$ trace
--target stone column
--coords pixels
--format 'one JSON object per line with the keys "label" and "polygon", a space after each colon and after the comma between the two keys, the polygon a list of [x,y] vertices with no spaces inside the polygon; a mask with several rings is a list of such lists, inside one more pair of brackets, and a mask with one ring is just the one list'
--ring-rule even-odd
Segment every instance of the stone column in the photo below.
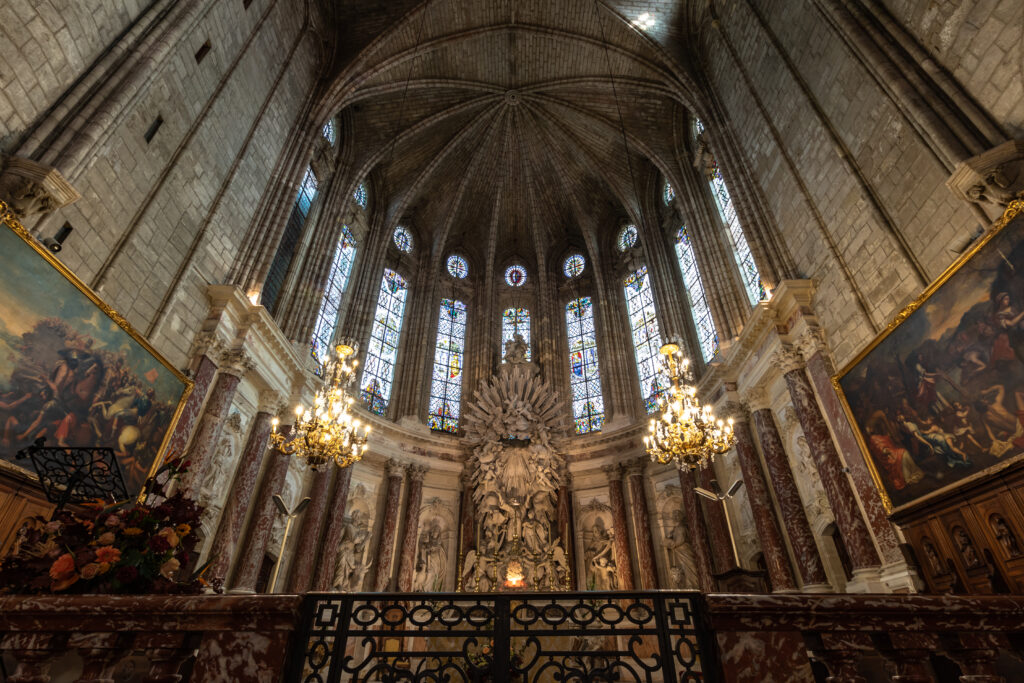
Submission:
{"label": "stone column", "polygon": [[736,439],[736,449],[755,525],[763,552],[773,592],[793,592],[797,590],[790,571],[787,553],[768,489],[754,444],[747,413],[743,407],[737,404],[730,404],[726,410],[734,420],[733,426]]}
{"label": "stone column", "polygon": [[271,432],[271,419],[280,412],[282,404],[281,396],[275,392],[264,392],[260,397],[260,404],[239,461],[211,548],[210,557],[211,562],[207,575],[209,581],[225,583],[240,533],[253,496]]}
{"label": "stone column", "polygon": [[[717,573],[724,573],[735,569],[738,561],[733,551],[731,532],[722,507],[722,501],[701,500],[708,531],[711,551]],[[701,487],[710,492],[714,489],[711,483],[716,477],[711,464],[700,470],[696,476]]]}
{"label": "stone column", "polygon": [[303,515],[301,526],[295,546],[295,555],[290,572],[288,591],[294,593],[304,593],[309,590],[317,553],[321,548],[319,543],[325,520],[329,501],[329,490],[339,468],[329,461],[321,470],[312,470],[312,484],[309,496],[311,500]]}
{"label": "stone column", "polygon": [[211,388],[217,369],[216,363],[211,359],[211,355],[216,355],[219,344],[215,339],[209,339],[196,342],[201,349],[197,353],[199,360],[193,378],[193,388],[186,401],[168,443],[167,452],[168,456],[183,455],[189,437],[200,415],[202,407]]}
{"label": "stone column", "polygon": [[386,591],[390,583],[392,561],[400,501],[400,495],[402,484],[402,467],[397,461],[388,461],[386,472],[387,486],[384,516],[382,522],[382,528],[374,563],[375,578],[371,583],[375,592]]}
{"label": "stone column", "polygon": [[792,402],[831,507],[854,569],[854,583],[858,582],[858,571],[863,576],[868,569],[873,574],[879,563],[879,558],[866,524],[860,512],[855,492],[843,471],[843,466],[830,435],[826,422],[820,411],[812,388],[803,367],[802,360],[789,349],[784,349],[776,355],[775,362],[783,371]]}
{"label": "stone column", "polygon": [[466,470],[460,478],[462,486],[461,515],[459,527],[460,539],[460,555],[459,570],[461,570],[462,562],[469,550],[475,550],[475,507],[473,497],[473,488],[470,474]]}
{"label": "stone column", "polygon": [[557,492],[557,534],[561,540],[562,546],[565,551],[568,564],[568,579],[570,587],[575,585],[575,570],[573,558],[574,554],[571,514],[571,479],[569,474],[566,470],[563,474],[563,482]]}
{"label": "stone column", "polygon": [[402,592],[411,592],[415,571],[420,509],[422,505],[423,478],[428,468],[415,465],[410,465],[406,468],[408,484],[406,498],[404,529],[399,559],[398,590]]}
{"label": "stone column", "polygon": [[710,592],[714,590],[714,583],[709,539],[703,515],[695,491],[696,481],[693,471],[689,469],[680,469],[679,474],[683,513],[689,524],[688,528],[696,560],[698,586],[702,592]]}
{"label": "stone column", "polygon": [[645,590],[653,590],[658,588],[657,571],[655,564],[653,543],[647,499],[643,476],[645,463],[645,458],[640,457],[633,460],[627,465],[627,470],[633,516],[633,523],[636,540],[637,556],[641,588]]}
{"label": "stone column", "polygon": [[[292,457],[273,447],[267,455],[267,463],[256,499],[248,528],[248,537],[237,563],[231,593],[254,593],[273,527],[278,512],[273,500],[273,496],[281,493]],[[286,426],[278,429],[285,434],[290,432],[292,426]]]}
{"label": "stone column", "polygon": [[231,349],[222,354],[218,374],[206,403],[206,406],[188,453],[187,460],[191,462],[190,472],[187,478],[186,485],[190,488],[196,488],[195,483],[201,481],[216,444],[220,438],[224,422],[234,398],[238,386],[245,373],[254,367],[253,363],[242,349]]}
{"label": "stone column", "polygon": [[615,558],[618,577],[618,588],[622,590],[634,590],[634,585],[628,531],[622,483],[622,475],[621,468],[617,465],[610,465],[602,468],[608,478],[609,488],[609,501],[611,509],[614,539]]}
{"label": "stone column", "polygon": [[761,392],[752,394],[749,400],[749,406],[761,447],[763,457],[795,559],[803,585],[802,592],[823,592],[831,590],[823,565],[783,444],[765,395]]}
{"label": "stone column", "polygon": [[313,586],[314,591],[323,592],[331,590],[339,555],[341,541],[345,528],[345,516],[350,485],[352,470],[351,466],[343,469],[337,474],[334,490],[330,498],[330,516],[318,559]]}

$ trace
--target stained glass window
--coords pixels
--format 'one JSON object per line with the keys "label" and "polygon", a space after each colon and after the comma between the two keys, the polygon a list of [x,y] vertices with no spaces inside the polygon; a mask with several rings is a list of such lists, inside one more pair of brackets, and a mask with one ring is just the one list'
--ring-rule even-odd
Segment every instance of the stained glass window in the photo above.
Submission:
{"label": "stained glass window", "polygon": [[400,334],[408,291],[407,283],[402,276],[389,269],[385,269],[382,281],[366,356],[366,361],[360,384],[362,398],[370,411],[382,415],[386,412],[391,393]]}
{"label": "stained glass window", "polygon": [[508,308],[504,310],[502,318],[502,354],[504,355],[505,344],[513,339],[516,334],[521,335],[527,346],[525,356],[526,360],[531,360],[530,330],[530,314],[528,309],[516,307],[517,308]]}
{"label": "stained glass window", "polygon": [[723,221],[727,228],[732,241],[734,253],[751,305],[756,305],[765,295],[758,268],[737,216],[734,205],[717,162],[714,161],[711,168],[710,181],[713,195]]}
{"label": "stained glass window", "polygon": [[645,407],[649,414],[657,409],[657,401],[669,384],[664,374],[660,372],[659,351],[662,344],[652,291],[646,266],[642,266],[626,278],[624,285],[627,308],[634,347],[641,391]]}
{"label": "stained glass window", "polygon": [[668,205],[673,201],[676,195],[674,189],[670,183],[666,181],[664,187],[663,193],[664,203]]}
{"label": "stained glass window", "polygon": [[306,171],[301,184],[297,198],[297,203],[301,214],[304,219],[307,216],[318,191],[318,181],[311,167],[307,167]]}
{"label": "stained glass window", "polygon": [[467,312],[464,302],[445,298],[441,301],[429,404],[428,425],[431,429],[453,433],[457,432],[459,423],[464,355],[464,346]]}
{"label": "stained glass window", "polygon": [[703,359],[706,362],[712,358],[718,349],[718,336],[704,290],[701,277],[687,229],[684,225],[678,231],[675,247],[690,307],[691,314],[697,333]]}
{"label": "stained glass window", "polygon": [[636,244],[638,233],[637,229],[635,225],[630,224],[623,227],[620,231],[617,240],[618,249],[623,252],[632,247]]}
{"label": "stained glass window", "polygon": [[365,209],[367,205],[367,191],[364,183],[360,183],[353,194],[353,197],[359,206]]}
{"label": "stained glass window", "polygon": [[412,235],[407,228],[401,226],[397,226],[393,234],[393,239],[396,246],[399,250],[405,253],[411,253],[413,246],[413,240]]}
{"label": "stained glass window", "polygon": [[334,121],[333,119],[329,119],[324,125],[322,130],[322,134],[329,144],[333,146],[336,140],[336,131]]}
{"label": "stained glass window", "polygon": [[698,137],[703,133],[705,129],[703,123],[699,118],[695,118],[693,126],[694,138]]}
{"label": "stained glass window", "polygon": [[566,318],[569,347],[570,382],[575,433],[582,434],[600,430],[604,420],[604,409],[600,381],[593,309],[591,297],[585,296],[570,301],[566,307]]}
{"label": "stained glass window", "polygon": [[570,278],[574,278],[582,274],[585,268],[585,258],[580,254],[573,254],[566,259],[563,265],[563,271],[566,277]]}
{"label": "stained glass window", "polygon": [[525,268],[519,265],[512,265],[505,272],[505,281],[509,286],[518,287],[524,285],[526,281],[527,275]]}
{"label": "stained glass window", "polygon": [[353,235],[347,226],[342,226],[341,236],[338,242],[314,328],[314,332],[311,342],[311,351],[314,359],[322,364],[327,356],[335,330],[343,293],[347,285],[356,251],[356,245]]}
{"label": "stained glass window", "polygon": [[454,277],[460,279],[467,277],[468,273],[468,263],[463,257],[456,255],[450,255],[447,260],[447,271]]}

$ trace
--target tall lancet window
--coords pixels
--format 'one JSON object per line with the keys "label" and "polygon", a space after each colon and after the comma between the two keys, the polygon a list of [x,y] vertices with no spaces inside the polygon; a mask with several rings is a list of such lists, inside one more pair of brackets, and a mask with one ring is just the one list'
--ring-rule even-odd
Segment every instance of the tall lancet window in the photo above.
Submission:
{"label": "tall lancet window", "polygon": [[330,350],[331,343],[336,327],[343,294],[347,285],[356,251],[355,239],[348,227],[343,225],[329,273],[327,282],[317,317],[311,344],[312,356],[319,362],[323,362]]}
{"label": "tall lancet window", "polygon": [[521,335],[526,345],[525,360],[531,361],[530,324],[530,313],[528,309],[517,307],[505,309],[502,316],[502,353],[503,355],[506,342],[512,340],[516,334]]}
{"label": "tall lancet window", "polygon": [[662,343],[647,267],[642,266],[626,278],[624,284],[627,307],[639,378],[641,394],[648,414],[657,410],[657,402],[668,386],[668,382],[660,371],[659,351]]}
{"label": "tall lancet window", "polygon": [[307,216],[318,191],[318,181],[311,167],[307,167],[297,198],[297,203],[303,218]]}
{"label": "tall lancet window", "polygon": [[718,350],[718,336],[704,290],[693,247],[688,234],[686,226],[682,226],[677,234],[675,247],[690,307],[691,314],[697,333],[703,359],[707,363]]}
{"label": "tall lancet window", "polygon": [[362,398],[371,412],[383,415],[386,411],[390,399],[400,334],[408,291],[407,283],[402,276],[390,269],[385,269],[382,281],[366,356],[366,362],[360,384]]}
{"label": "tall lancet window", "polygon": [[445,298],[441,300],[429,403],[428,425],[432,430],[456,433],[459,425],[464,355],[464,348],[467,313],[465,304],[460,301]]}
{"label": "tall lancet window", "polygon": [[272,262],[264,283],[260,302],[270,311],[276,313],[278,299],[285,284],[290,267],[298,249],[307,217],[318,192],[318,181],[312,167],[307,167]]}
{"label": "tall lancet window", "polygon": [[[712,157],[707,173],[713,196],[722,220],[728,231],[732,244],[735,258],[751,305],[756,305],[766,294],[761,281],[761,277],[748,242],[736,213],[734,204],[723,177],[717,160]],[[698,136],[705,130],[702,122],[697,118],[694,123],[694,135]]]}
{"label": "tall lancet window", "polygon": [[604,408],[601,388],[592,300],[588,295],[571,300],[566,307],[566,318],[569,352],[570,381],[575,433],[582,434],[600,430],[604,421]]}

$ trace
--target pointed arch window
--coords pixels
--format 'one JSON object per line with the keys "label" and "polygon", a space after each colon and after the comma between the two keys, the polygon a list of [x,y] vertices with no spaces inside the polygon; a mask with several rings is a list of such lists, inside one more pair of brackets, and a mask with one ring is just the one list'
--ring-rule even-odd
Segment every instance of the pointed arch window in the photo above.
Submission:
{"label": "pointed arch window", "polygon": [[360,207],[365,209],[367,206],[368,197],[366,188],[364,183],[360,183],[357,187],[353,194],[353,198]]}
{"label": "pointed arch window", "polygon": [[707,300],[692,244],[685,225],[677,231],[675,247],[690,307],[691,316],[695,326],[704,363],[708,362],[718,350],[718,336]]}
{"label": "pointed arch window", "polygon": [[318,191],[318,181],[313,171],[312,167],[308,167],[304,175],[297,198],[297,204],[303,219],[308,216],[309,211]]}
{"label": "pointed arch window", "polygon": [[343,225],[331,266],[318,313],[311,342],[312,357],[322,364],[327,356],[336,327],[343,294],[348,282],[356,252],[356,242],[349,228]]}
{"label": "pointed arch window", "polygon": [[335,144],[337,135],[334,120],[330,118],[324,125],[322,129],[322,135],[332,147]]}
{"label": "pointed arch window", "polygon": [[660,368],[658,356],[662,343],[647,266],[642,266],[625,279],[624,286],[627,308],[639,379],[641,392],[646,410],[649,414],[657,409],[657,401],[668,387],[668,383]]}
{"label": "pointed arch window", "polygon": [[531,361],[532,351],[530,340],[530,313],[528,309],[517,307],[505,309],[502,316],[502,355],[504,355],[505,344],[513,339],[516,334],[521,335],[527,347],[525,357],[527,361]]}
{"label": "pointed arch window", "polygon": [[666,181],[664,186],[663,193],[663,200],[666,205],[670,205],[675,198],[676,194],[674,189],[670,183]]}
{"label": "pointed arch window", "polygon": [[588,295],[571,300],[566,307],[566,318],[569,353],[570,383],[574,424],[574,430],[578,435],[600,430],[603,425],[605,414],[601,389],[592,300]]}
{"label": "pointed arch window", "polygon": [[382,281],[366,356],[366,362],[360,384],[362,398],[369,410],[380,415],[385,414],[389,403],[397,358],[398,346],[409,286],[403,277],[391,269],[385,269]]}
{"label": "pointed arch window", "polygon": [[434,430],[457,433],[460,415],[467,310],[463,302],[446,298],[441,300],[429,403],[428,410],[428,426]]}

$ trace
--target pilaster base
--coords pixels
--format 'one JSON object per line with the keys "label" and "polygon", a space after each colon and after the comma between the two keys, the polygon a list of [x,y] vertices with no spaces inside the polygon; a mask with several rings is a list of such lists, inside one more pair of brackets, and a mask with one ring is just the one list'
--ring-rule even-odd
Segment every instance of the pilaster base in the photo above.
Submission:
{"label": "pilaster base", "polygon": [[800,592],[804,593],[825,594],[834,592],[834,587],[830,584],[825,583],[823,584],[805,584],[802,588]]}
{"label": "pilaster base", "polygon": [[881,568],[881,579],[892,593],[919,593],[926,587],[920,576],[905,562],[885,564]]}
{"label": "pilaster base", "polygon": [[853,578],[846,584],[846,593],[889,593],[891,592],[884,582],[882,581],[880,568],[876,567],[872,567],[853,570]]}

